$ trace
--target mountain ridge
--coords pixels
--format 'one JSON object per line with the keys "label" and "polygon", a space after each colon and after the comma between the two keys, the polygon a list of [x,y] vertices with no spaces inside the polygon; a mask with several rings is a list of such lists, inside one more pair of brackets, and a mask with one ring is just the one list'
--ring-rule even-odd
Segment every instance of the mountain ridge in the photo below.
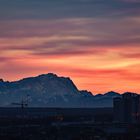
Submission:
{"label": "mountain ridge", "polygon": [[23,97],[28,96],[26,95],[30,96],[30,100],[29,102],[30,106],[53,107],[63,107],[61,106],[70,107],[110,107],[113,105],[112,101],[114,97],[119,97],[122,95],[118,93],[113,91],[108,92],[104,94],[100,94],[94,95],[90,91],[84,90],[79,90],[74,83],[69,77],[60,77],[53,73],[49,73],[47,74],[42,74],[34,77],[30,77],[24,78],[20,80],[11,82],[7,81],[6,82],[2,79],[0,79],[0,106],[11,106],[12,101],[13,102],[17,102],[21,101]]}

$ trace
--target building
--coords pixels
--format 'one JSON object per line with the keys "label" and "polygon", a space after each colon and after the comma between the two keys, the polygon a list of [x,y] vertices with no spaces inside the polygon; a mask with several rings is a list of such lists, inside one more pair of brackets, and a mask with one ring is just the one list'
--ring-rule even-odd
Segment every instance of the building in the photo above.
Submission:
{"label": "building", "polygon": [[136,122],[140,122],[140,95],[136,95],[138,96],[133,97],[132,108],[132,114],[133,120],[131,121]]}
{"label": "building", "polygon": [[133,98],[134,94],[128,92],[128,93],[123,94],[122,97],[123,107],[122,105],[123,111],[124,122],[131,123],[132,121],[132,113],[133,107],[132,106],[133,102]]}
{"label": "building", "polygon": [[113,99],[113,103],[114,117],[114,121],[117,122],[133,123],[139,122],[140,118],[140,95],[139,95],[132,93],[126,92],[128,93],[123,94],[122,97],[117,97]]}
{"label": "building", "polygon": [[117,122],[122,122],[123,120],[123,113],[122,102],[122,98],[121,97],[117,97],[113,99],[113,103],[114,109],[113,107],[114,115],[114,121]]}

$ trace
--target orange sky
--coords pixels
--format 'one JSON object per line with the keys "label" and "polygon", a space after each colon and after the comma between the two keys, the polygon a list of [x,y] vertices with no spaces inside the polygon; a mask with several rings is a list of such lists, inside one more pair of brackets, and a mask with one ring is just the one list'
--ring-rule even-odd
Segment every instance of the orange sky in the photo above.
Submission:
{"label": "orange sky", "polygon": [[[7,49],[2,51],[0,66],[1,67],[0,72],[2,76],[5,80],[16,80],[24,77],[33,76],[44,73],[53,72],[59,75],[63,76],[67,76],[71,77],[79,89],[87,89],[95,93],[103,93],[108,91],[113,90],[120,92],[130,91],[135,92],[139,92],[140,90],[139,84],[140,80],[140,48],[134,44],[133,47],[126,45],[122,45],[114,47],[115,48],[109,47],[96,47],[92,48],[92,44],[86,47],[89,49],[79,50],[82,52],[70,52],[70,54],[65,53],[60,55],[56,54],[47,55],[42,53],[43,54],[34,54],[32,51],[34,50],[11,50]],[[0,41],[8,46],[15,41],[8,39],[8,43],[5,41]],[[28,40],[28,38],[23,41],[23,44],[29,44],[33,42]],[[36,40],[38,44],[43,40],[42,38]],[[21,41],[15,39],[16,43]],[[8,54],[8,58],[4,56]]]}
{"label": "orange sky", "polygon": [[[31,9],[24,4],[21,4],[23,9],[17,9],[16,3],[10,8],[16,11],[13,11],[7,15],[0,14],[0,78],[12,81],[20,79],[24,77],[32,76],[36,76],[40,74],[45,74],[50,72],[62,76],[70,77],[72,79],[79,89],[86,89],[93,92],[93,94],[102,93],[113,90],[121,93],[127,91],[136,92],[140,93],[140,34],[139,30],[140,20],[138,3],[129,1],[121,1],[121,3],[126,4],[125,9],[122,10],[117,7],[113,9],[113,5],[110,0],[110,11],[105,10],[108,5],[104,2],[102,3],[104,8],[102,13],[96,13],[94,16],[94,12],[101,8],[99,4],[91,13],[91,5],[84,3],[84,4],[88,10],[81,15],[76,13],[76,15],[72,12],[77,8],[74,4],[68,5],[65,2],[66,7],[70,7],[69,13],[64,14],[65,9],[57,7],[55,11],[53,13],[51,8],[47,10],[52,11],[52,15],[45,15],[42,9],[34,9],[35,4],[30,3]],[[7,10],[5,3],[3,3],[3,11]],[[83,8],[80,0],[77,0],[82,9]],[[57,8],[60,10],[57,14]],[[111,13],[112,11],[112,15],[108,15]]]}

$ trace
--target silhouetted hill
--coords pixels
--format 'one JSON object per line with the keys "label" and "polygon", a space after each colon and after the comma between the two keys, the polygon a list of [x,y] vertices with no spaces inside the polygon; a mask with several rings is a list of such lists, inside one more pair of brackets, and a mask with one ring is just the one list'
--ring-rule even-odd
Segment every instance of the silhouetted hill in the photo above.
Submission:
{"label": "silhouetted hill", "polygon": [[31,107],[111,107],[112,105],[112,98],[121,96],[120,94],[112,91],[104,94],[95,95],[95,97],[91,92],[84,90],[80,91],[75,85],[71,79],[67,77],[58,77],[56,74],[50,73],[47,74],[43,74],[36,77],[33,77],[25,78],[21,80],[13,82],[5,82],[4,80],[0,79],[0,106],[4,106],[5,107],[9,106],[13,106],[12,103],[19,103],[23,100],[28,100],[30,108]]}
{"label": "silhouetted hill", "polygon": [[108,92],[103,95],[109,97],[120,96],[120,94],[116,92],[112,91]]}

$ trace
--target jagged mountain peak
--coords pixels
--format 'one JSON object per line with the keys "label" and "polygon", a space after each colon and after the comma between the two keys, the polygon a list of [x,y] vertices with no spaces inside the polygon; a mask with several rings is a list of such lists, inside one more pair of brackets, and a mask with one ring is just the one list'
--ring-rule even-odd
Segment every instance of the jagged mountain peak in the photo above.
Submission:
{"label": "jagged mountain peak", "polygon": [[53,73],[50,73],[46,74],[42,74],[37,77],[43,78],[46,77],[51,77],[55,78],[59,77],[55,74]]}
{"label": "jagged mountain peak", "polygon": [[52,73],[47,73],[49,74],[43,74],[33,77],[27,77],[22,79],[18,81],[15,82],[24,81],[31,80],[44,79],[44,80],[48,78],[58,78],[58,76],[57,75]]}
{"label": "jagged mountain peak", "polygon": [[138,93],[130,92],[125,92],[122,94],[136,94]]}
{"label": "jagged mountain peak", "polygon": [[110,91],[104,94],[106,96],[116,96],[121,95],[119,93],[112,91]]}
{"label": "jagged mountain peak", "polygon": [[51,73],[47,73],[49,74],[44,74],[34,77],[30,77],[22,79],[18,81],[13,82],[9,82],[3,89],[1,89],[2,91],[7,92],[18,93],[16,92],[23,93],[35,94],[39,94],[54,95],[61,95],[59,96],[66,95],[75,95],[80,92],[79,91],[71,79],[67,77],[60,77],[55,74]]}
{"label": "jagged mountain peak", "polygon": [[127,95],[132,96],[137,96],[139,94],[132,92],[126,92],[121,95],[126,96],[126,95],[129,96]]}
{"label": "jagged mountain peak", "polygon": [[123,96],[118,93],[113,91],[108,92],[104,94],[100,94],[94,95],[90,92],[86,90],[78,90],[74,83],[73,82],[69,77],[62,77],[57,75],[53,73],[47,73],[49,74],[45,74],[39,75],[35,77],[30,77],[22,79],[18,81],[10,82],[4,82],[1,78],[0,81],[0,106],[4,106],[8,104],[10,105],[13,102],[20,102],[22,98],[27,96],[28,94],[30,97],[30,101],[29,106],[42,107],[106,107],[104,106],[109,107],[113,105],[113,98]]}
{"label": "jagged mountain peak", "polygon": [[4,80],[2,79],[0,79],[0,83],[1,81],[3,84]]}
{"label": "jagged mountain peak", "polygon": [[80,92],[82,96],[89,97],[95,96],[89,91],[85,90],[81,90]]}
{"label": "jagged mountain peak", "polygon": [[67,80],[72,81],[69,77],[61,77],[53,73],[49,73],[47,74],[43,74],[33,77],[28,77],[21,80],[17,81],[16,82],[28,80],[48,80],[59,79],[63,79]]}

